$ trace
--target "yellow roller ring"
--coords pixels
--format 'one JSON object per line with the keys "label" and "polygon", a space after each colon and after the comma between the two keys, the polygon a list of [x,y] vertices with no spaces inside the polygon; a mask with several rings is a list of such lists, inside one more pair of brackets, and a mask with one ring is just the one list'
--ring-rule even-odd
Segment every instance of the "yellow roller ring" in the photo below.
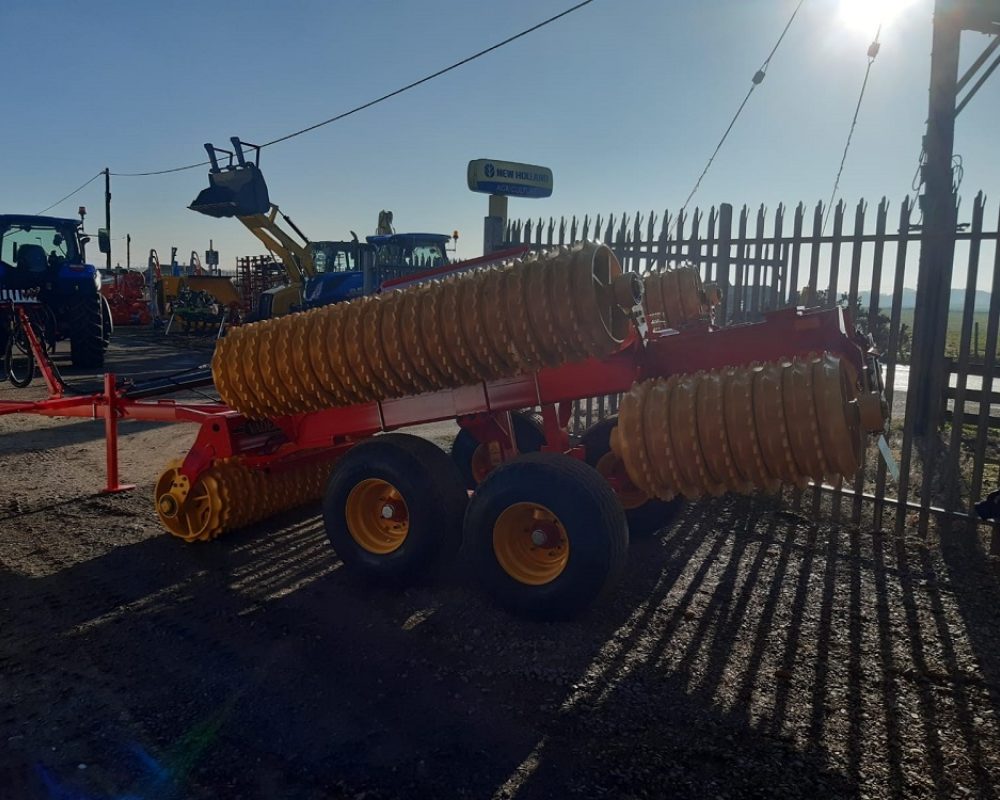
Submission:
{"label": "yellow roller ring", "polygon": [[756,488],[775,493],[780,487],[780,482],[768,473],[761,456],[755,423],[752,388],[753,384],[754,368],[729,368],[725,370],[726,376],[724,401],[727,432],[736,467],[746,480]]}
{"label": "yellow roller ring", "polygon": [[821,437],[827,463],[841,476],[850,476],[856,472],[860,463],[861,437],[860,419],[856,403],[850,403],[854,398],[848,375],[839,358],[826,353],[813,363],[813,386]]}
{"label": "yellow roller ring", "polygon": [[702,282],[697,268],[685,267],[677,270],[678,274],[677,278],[682,315],[685,322],[696,320],[703,316],[705,312],[701,300]]}
{"label": "yellow roller ring", "polygon": [[572,272],[571,263],[567,263],[567,259],[572,259],[567,249],[562,247],[561,256],[549,264],[549,287],[553,310],[556,335],[560,340],[569,360],[579,360],[587,357],[588,351],[582,338],[574,304],[568,301],[572,294]]}
{"label": "yellow roller ring", "polygon": [[363,331],[370,308],[371,302],[368,298],[363,298],[342,305],[345,315],[345,334],[344,339],[346,348],[347,362],[359,385],[361,394],[366,402],[380,399],[386,396],[388,390],[379,380],[367,358],[364,348]]}
{"label": "yellow roller ring", "polygon": [[507,272],[504,287],[506,294],[504,309],[509,322],[509,330],[515,348],[520,358],[519,369],[526,371],[533,371],[543,366],[544,362],[528,319],[527,303],[528,301],[525,264],[517,264]]}
{"label": "yellow roller ring", "polygon": [[460,322],[465,342],[476,365],[476,370],[487,379],[499,378],[503,373],[503,369],[497,359],[483,329],[485,324],[485,315],[481,308],[481,300],[484,296],[485,276],[482,271],[464,275],[458,282],[458,301]]}
{"label": "yellow roller ring", "polygon": [[[334,312],[335,307],[326,307],[311,310],[301,317],[299,323],[304,329],[304,345],[306,349],[305,368],[306,381],[311,391],[312,401],[309,408],[315,410],[338,404],[338,395],[328,388],[324,379],[324,371],[329,367],[325,346],[327,339],[326,327],[330,312]],[[285,318],[291,323],[299,322],[293,318]]]}
{"label": "yellow roller ring", "polygon": [[256,349],[253,345],[257,334],[253,325],[241,329],[239,338],[234,339],[234,348],[232,363],[235,368],[234,383],[237,388],[239,403],[236,408],[252,417],[264,419],[267,415],[267,406],[257,393],[251,379],[256,366],[253,361],[256,354]]}
{"label": "yellow roller ring", "polygon": [[696,397],[697,413],[697,433],[708,476],[708,493],[718,497],[726,491],[749,492],[752,488],[737,470],[729,444],[724,403],[725,372],[714,371],[702,375],[699,381]]}
{"label": "yellow roller ring", "polygon": [[271,403],[271,410],[274,415],[279,415],[291,413],[295,410],[296,405],[290,391],[280,379],[278,372],[277,361],[281,360],[277,356],[278,349],[276,339],[282,326],[269,326],[258,340],[258,374]]}
{"label": "yellow roller ring", "polygon": [[441,330],[443,334],[444,351],[454,373],[463,384],[474,383],[484,378],[483,374],[479,371],[466,342],[462,328],[461,319],[462,310],[459,301],[459,286],[454,279],[444,281],[438,288],[438,311]]}
{"label": "yellow roller ring", "polygon": [[783,399],[785,416],[793,456],[798,466],[799,472],[815,481],[822,481],[825,474],[829,471],[825,463],[814,399],[811,360],[796,357],[783,375]]}
{"label": "yellow roller ring", "polygon": [[671,410],[671,435],[677,460],[678,470],[685,486],[690,487],[685,496],[694,497],[704,493],[717,496],[724,491],[724,487],[719,484],[709,472],[699,434],[699,421],[698,396],[700,384],[705,381],[705,374],[679,376],[674,392],[674,399]]}
{"label": "yellow roller ring", "polygon": [[402,341],[405,354],[410,365],[413,381],[425,391],[442,388],[444,384],[444,377],[430,362],[430,356],[423,341],[420,331],[420,307],[425,290],[423,286],[405,291],[401,300],[401,320],[403,335]]}
{"label": "yellow roller ring", "polygon": [[362,332],[362,343],[367,362],[379,386],[383,388],[382,398],[397,397],[405,394],[400,383],[389,367],[388,360],[381,341],[381,332],[382,320],[386,306],[385,300],[380,296],[373,296],[366,308],[366,312],[363,317]]}
{"label": "yellow roller ring", "polygon": [[679,271],[675,269],[664,272],[661,289],[663,296],[665,312],[669,327],[678,328],[682,326],[685,320],[680,294]]}
{"label": "yellow roller ring", "polygon": [[762,457],[769,473],[783,482],[805,485],[804,477],[799,474],[791,449],[791,445],[788,437],[783,400],[783,363],[768,362],[755,371],[753,388],[754,406],[754,417]]}
{"label": "yellow roller ring", "polygon": [[552,270],[551,257],[546,254],[533,264],[532,268],[526,271],[526,308],[529,327],[533,334],[537,349],[544,364],[550,367],[563,363],[567,360],[566,348],[561,346],[562,338],[556,330],[552,291],[550,287]]}
{"label": "yellow roller ring", "polygon": [[655,380],[651,382],[643,411],[643,436],[646,457],[650,465],[650,475],[656,496],[668,501],[684,489],[677,467],[670,430],[670,410],[676,384],[676,377],[672,376],[666,380]]}
{"label": "yellow roller ring", "polygon": [[412,394],[419,393],[420,389],[415,383],[410,365],[403,349],[401,316],[403,294],[399,292],[390,292],[382,297],[384,306],[380,321],[379,332],[380,339],[385,351],[387,365],[404,394]]}
{"label": "yellow roller ring", "polygon": [[445,346],[439,310],[439,298],[436,284],[433,289],[420,293],[418,305],[418,317],[419,331],[425,349],[429,356],[429,360],[436,372],[442,376],[444,387],[451,387],[461,384],[461,378]]}
{"label": "yellow roller ring", "polygon": [[619,409],[619,423],[612,432],[611,442],[612,448],[622,461],[633,484],[649,496],[657,496],[650,459],[647,453],[644,429],[644,415],[647,398],[652,382],[635,383],[623,396]]}
{"label": "yellow roller ring", "polygon": [[508,301],[507,283],[509,278],[509,270],[505,269],[487,270],[483,276],[483,296],[480,302],[480,307],[484,313],[485,333],[487,341],[503,367],[506,374],[513,374],[520,370],[522,360],[510,328],[510,322],[505,305]]}

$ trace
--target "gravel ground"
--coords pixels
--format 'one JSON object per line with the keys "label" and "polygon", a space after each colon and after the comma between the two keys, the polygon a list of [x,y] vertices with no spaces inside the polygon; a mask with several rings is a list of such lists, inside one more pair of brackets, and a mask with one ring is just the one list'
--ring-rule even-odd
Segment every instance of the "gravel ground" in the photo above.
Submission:
{"label": "gravel ground", "polygon": [[[122,472],[139,490],[107,498],[92,493],[103,484],[103,443],[100,423],[0,416],[0,790],[0,799],[45,798],[504,798],[994,797],[1000,774],[1000,568],[986,553],[985,533],[963,529],[898,536],[831,522],[831,508],[740,498],[693,505],[674,526],[657,537],[633,542],[623,584],[583,618],[570,624],[526,624],[493,609],[467,584],[459,557],[421,587],[399,593],[363,585],[347,573],[328,544],[313,507],[207,544],[186,545],[160,532],[151,504],[152,484],[164,463],[190,446],[193,427],[123,424]],[[115,368],[178,369],[204,361],[206,353],[166,347],[146,337],[124,335],[115,349]],[[439,425],[426,433],[443,443],[453,429]]]}

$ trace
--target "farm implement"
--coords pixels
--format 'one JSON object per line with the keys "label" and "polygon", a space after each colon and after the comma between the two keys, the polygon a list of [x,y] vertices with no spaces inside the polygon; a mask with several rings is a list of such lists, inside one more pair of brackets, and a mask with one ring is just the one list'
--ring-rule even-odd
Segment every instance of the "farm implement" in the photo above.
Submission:
{"label": "farm implement", "polygon": [[[680,499],[764,491],[852,475],[858,468],[866,433],[882,431],[885,417],[879,364],[868,340],[854,333],[843,309],[788,309],[767,314],[761,322],[717,329],[710,320],[719,294],[688,267],[642,277],[622,271],[611,249],[594,242],[458,273],[437,273],[431,281],[235,328],[217,344],[210,374],[191,374],[185,385],[215,385],[222,403],[163,400],[167,385],[120,385],[107,375],[103,392],[83,398],[66,396],[51,382],[52,398],[36,402],[0,402],[0,412],[104,417],[108,436],[108,490],[117,490],[116,423],[127,418],[196,423],[200,432],[185,458],[169,464],[155,485],[155,510],[168,532],[187,541],[205,541],[311,501],[322,500],[325,531],[345,564],[372,579],[395,583],[417,579],[460,544],[471,573],[493,600],[513,612],[538,618],[567,618],[586,608],[613,582],[624,563],[629,537],[651,533],[670,521]],[[567,433],[573,400],[620,393],[619,415],[599,422],[577,440]],[[451,418],[461,426],[451,458],[431,442],[394,430]]]}

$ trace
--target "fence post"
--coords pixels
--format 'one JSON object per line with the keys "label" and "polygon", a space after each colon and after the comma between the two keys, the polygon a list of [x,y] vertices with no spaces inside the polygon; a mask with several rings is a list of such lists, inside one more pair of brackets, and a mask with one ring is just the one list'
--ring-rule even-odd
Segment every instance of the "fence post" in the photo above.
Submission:
{"label": "fence post", "polygon": [[731,281],[731,254],[733,207],[730,203],[723,203],[719,206],[718,225],[718,233],[716,253],[716,280],[723,294],[723,303],[721,325],[728,324],[731,318],[733,307],[733,291]]}

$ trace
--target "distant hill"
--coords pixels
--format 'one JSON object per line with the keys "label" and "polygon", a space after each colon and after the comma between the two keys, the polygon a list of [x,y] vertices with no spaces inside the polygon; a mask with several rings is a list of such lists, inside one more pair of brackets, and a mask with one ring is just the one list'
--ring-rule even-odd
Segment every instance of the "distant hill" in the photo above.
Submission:
{"label": "distant hill", "polygon": [[[984,290],[976,290],[974,311],[987,312],[989,308],[991,293]],[[952,289],[949,305],[949,310],[963,310],[965,301],[965,289]],[[911,309],[915,308],[916,289],[905,287],[902,291],[901,309]],[[884,309],[890,309],[892,304],[892,296],[887,294],[879,294],[879,308]],[[862,300],[863,306],[868,300]]]}

